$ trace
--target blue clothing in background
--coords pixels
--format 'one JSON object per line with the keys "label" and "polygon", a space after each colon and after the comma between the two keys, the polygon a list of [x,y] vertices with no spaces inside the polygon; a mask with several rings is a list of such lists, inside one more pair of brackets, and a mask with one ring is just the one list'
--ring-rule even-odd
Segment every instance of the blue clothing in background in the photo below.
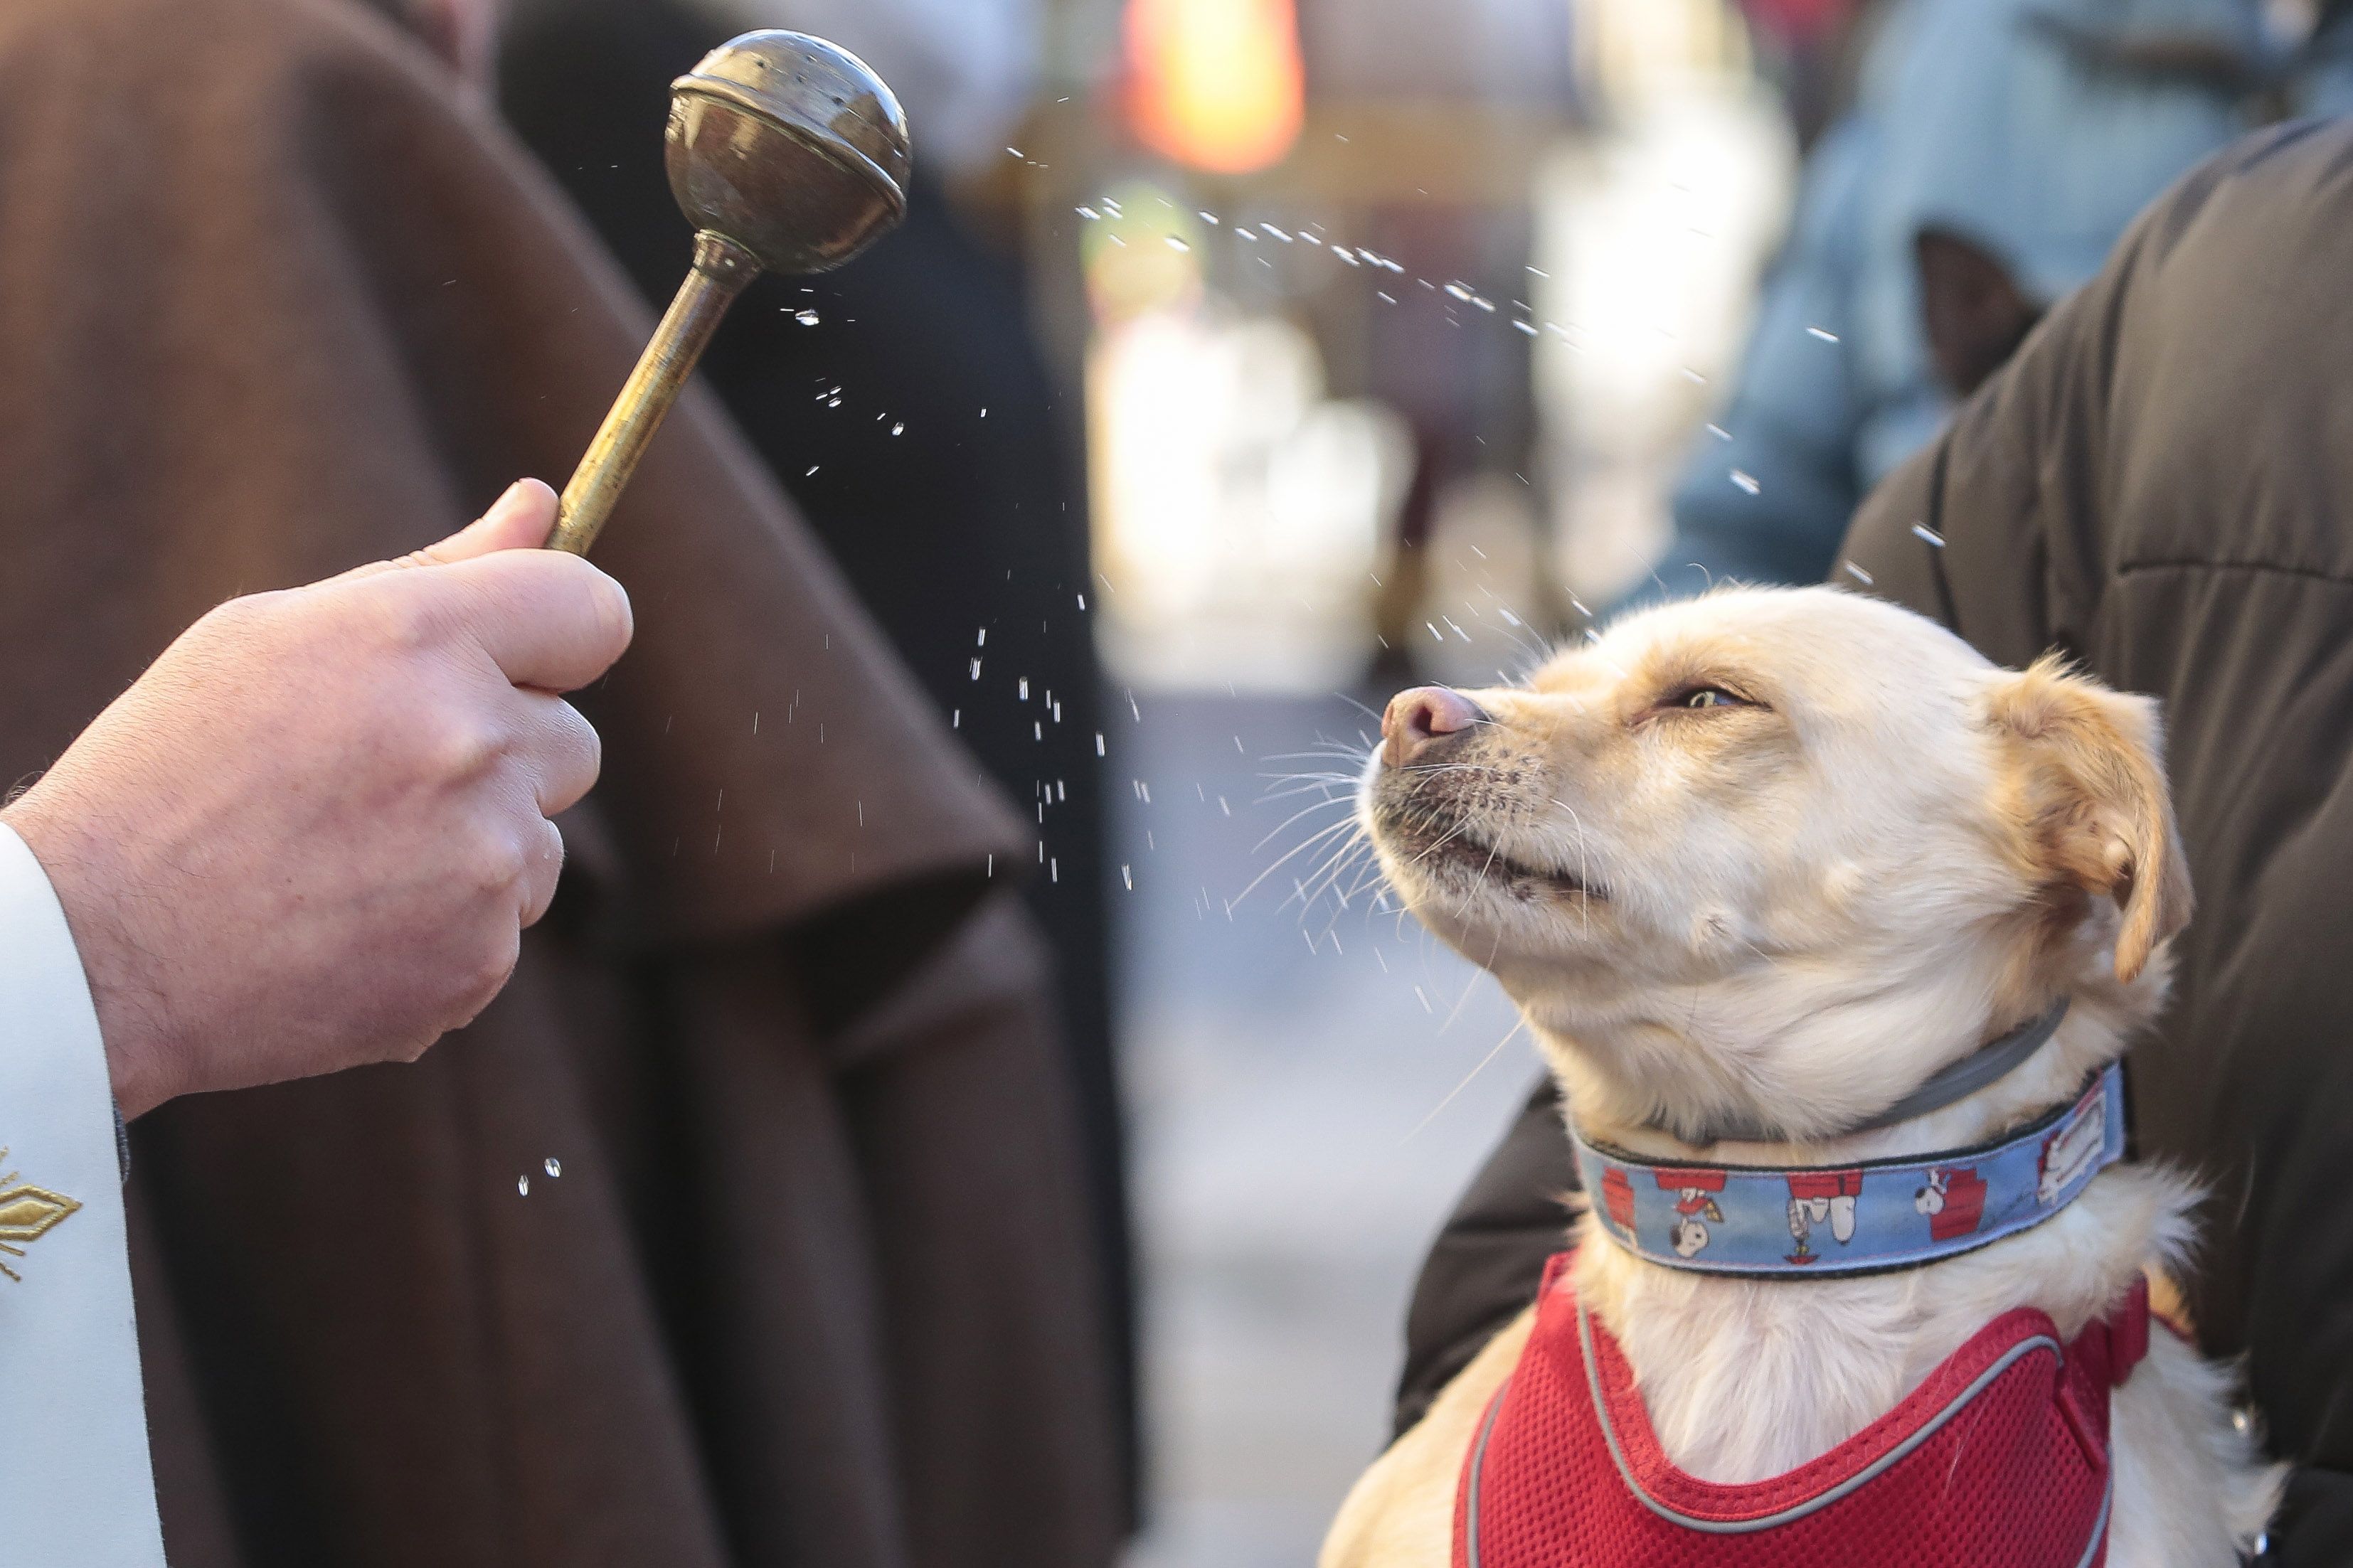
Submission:
{"label": "blue clothing in background", "polygon": [[2347,5],[2333,17],[2323,33],[2307,47],[2298,63],[2294,106],[2297,113],[2310,117],[2334,117],[2353,113],[2353,5]]}
{"label": "blue clothing in background", "polygon": [[[1640,598],[1689,595],[1718,581],[1820,582],[1857,503],[1881,476],[1935,436],[1950,408],[1924,329],[1914,242],[1924,228],[1949,229],[1999,258],[2028,298],[2044,307],[2091,277],[2133,216],[2180,174],[2253,123],[2253,83],[2272,75],[2274,58],[2253,0],[1898,0],[1867,58],[1855,107],[1820,140],[1807,162],[1790,237],[1767,279],[1729,400],[1700,439],[1672,499],[1676,535]],[[2242,62],[2242,81],[2134,65],[2132,47],[2193,39],[2221,63]],[[2306,102],[2353,108],[2353,47],[2314,65],[2303,85]]]}

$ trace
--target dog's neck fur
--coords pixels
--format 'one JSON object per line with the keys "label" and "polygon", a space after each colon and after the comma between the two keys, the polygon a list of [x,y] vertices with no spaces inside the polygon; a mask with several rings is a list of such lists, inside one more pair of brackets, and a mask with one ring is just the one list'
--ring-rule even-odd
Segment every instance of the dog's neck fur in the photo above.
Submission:
{"label": "dog's neck fur", "polygon": [[[2104,1172],[2068,1208],[2036,1228],[1973,1252],[1905,1271],[1849,1279],[1782,1280],[1707,1276],[1639,1259],[1593,1228],[1575,1265],[1575,1289],[1625,1351],[1666,1455],[1684,1469],[1712,1482],[1746,1482],[1786,1472],[1829,1450],[1883,1415],[1988,1321],[2013,1307],[2039,1307],[2070,1337],[2115,1300],[2146,1262],[2171,1258],[2187,1244],[2191,1189],[2172,1175],[2140,1166]],[[1987,1140],[2073,1097],[2094,1069],[2115,1058],[2163,991],[2161,972],[2127,989],[2090,977],[2052,1039],[2012,1073],[1949,1107],[1874,1131],[1789,1143],[1718,1143],[1703,1151],[1643,1125],[1650,1100],[1599,1064],[1622,1059],[1608,1044],[1598,1048],[1540,1025],[1536,1032],[1585,1132],[1643,1155],[1755,1164],[1837,1164],[1967,1146]],[[2007,1020],[1963,1024],[1949,1054],[1957,1057]],[[1917,1027],[1953,1029],[1952,1020],[1921,1016]]]}

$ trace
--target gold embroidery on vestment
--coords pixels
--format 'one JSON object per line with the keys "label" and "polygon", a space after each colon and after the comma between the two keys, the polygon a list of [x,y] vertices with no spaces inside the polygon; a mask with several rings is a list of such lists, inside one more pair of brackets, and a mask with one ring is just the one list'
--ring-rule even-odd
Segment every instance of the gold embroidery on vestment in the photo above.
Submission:
{"label": "gold embroidery on vestment", "polygon": [[[19,1173],[12,1172],[0,1176],[0,1250],[19,1258],[25,1257],[24,1245],[36,1240],[82,1207],[79,1201],[42,1187],[19,1184]],[[6,1265],[0,1263],[0,1273],[19,1283],[23,1278]],[[9,1150],[0,1146],[0,1161],[5,1161]]]}

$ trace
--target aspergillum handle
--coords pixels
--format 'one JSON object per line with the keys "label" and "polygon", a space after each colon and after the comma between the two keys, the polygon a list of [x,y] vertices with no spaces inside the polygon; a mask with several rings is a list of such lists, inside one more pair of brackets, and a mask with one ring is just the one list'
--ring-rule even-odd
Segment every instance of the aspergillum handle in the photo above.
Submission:
{"label": "aspergillum handle", "polygon": [[749,250],[707,229],[697,236],[692,268],[562,494],[556,523],[547,547],[585,556],[605,524],[650,442],[733,300],[761,269]]}

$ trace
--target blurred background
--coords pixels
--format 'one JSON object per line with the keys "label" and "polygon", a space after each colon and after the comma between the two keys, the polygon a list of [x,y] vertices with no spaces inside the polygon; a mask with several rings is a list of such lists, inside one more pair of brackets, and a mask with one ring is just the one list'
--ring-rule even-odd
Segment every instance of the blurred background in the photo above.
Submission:
{"label": "blurred background", "polygon": [[2281,63],[2312,52],[2344,6],[2208,0],[517,0],[502,51],[502,107],[649,295],[667,299],[688,245],[662,180],[659,134],[669,79],[724,37],[760,25],[819,32],[861,53],[901,90],[916,133],[919,186],[906,227],[841,274],[758,284],[707,361],[708,374],[956,731],[1038,828],[1031,900],[1056,942],[1073,1068],[1084,1102],[1106,1309],[1133,1353],[1139,1568],[1306,1563],[1346,1486],[1386,1442],[1407,1298],[1421,1252],[1535,1076],[1532,1051],[1494,986],[1387,906],[1348,826],[1349,786],[1398,687],[1508,680],[1615,603],[1698,585],[1713,572],[1819,580],[1854,499],[2010,351],[2044,306],[2089,273],[2135,207],[2238,128],[2288,110]]}

